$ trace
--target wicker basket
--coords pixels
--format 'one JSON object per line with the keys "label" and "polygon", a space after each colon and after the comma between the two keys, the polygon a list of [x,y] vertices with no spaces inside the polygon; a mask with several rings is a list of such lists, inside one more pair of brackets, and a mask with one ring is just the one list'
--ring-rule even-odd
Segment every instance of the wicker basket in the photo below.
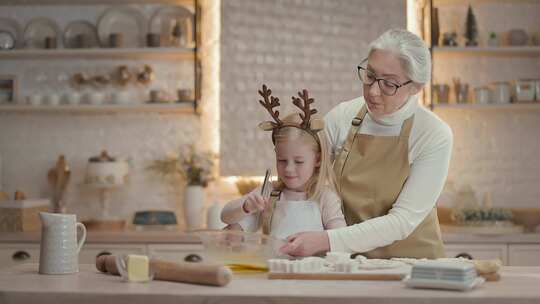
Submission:
{"label": "wicker basket", "polygon": [[39,217],[39,212],[47,212],[49,209],[49,199],[30,199],[28,200],[0,202],[0,232],[19,232],[36,231],[40,229],[41,225]]}

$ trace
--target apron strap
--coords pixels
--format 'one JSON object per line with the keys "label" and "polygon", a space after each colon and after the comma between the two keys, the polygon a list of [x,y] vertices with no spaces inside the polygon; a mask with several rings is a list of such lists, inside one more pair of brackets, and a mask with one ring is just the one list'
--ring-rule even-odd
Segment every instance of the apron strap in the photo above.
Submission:
{"label": "apron strap", "polygon": [[408,139],[412,128],[414,117],[414,115],[412,115],[412,116],[407,119],[406,119],[402,125],[399,137],[400,137],[400,141],[402,139]]}
{"label": "apron strap", "polygon": [[344,168],[345,162],[353,146],[355,138],[358,133],[361,124],[364,118],[367,113],[367,106],[364,104],[352,121],[351,126],[349,131],[345,142],[342,148],[336,154],[334,166],[337,168],[336,177],[338,181],[337,185],[338,189],[337,188],[338,192],[341,192],[341,184],[339,181],[341,177]]}
{"label": "apron strap", "polygon": [[280,197],[282,191],[278,190],[273,190],[270,195],[270,203],[268,208],[264,210],[261,214],[262,218],[261,222],[262,230],[263,234],[268,235],[270,234],[271,227],[273,215],[275,208],[275,206]]}
{"label": "apron strap", "polygon": [[[352,149],[354,141],[365,116],[367,113],[367,106],[368,105],[364,104],[359,111],[356,116],[352,120],[350,129],[345,142],[342,148],[338,152],[337,151],[334,166],[339,170],[335,173],[338,180],[338,192],[342,191],[341,190],[341,184],[339,181],[343,171],[345,163],[345,161],[348,157],[348,155]],[[411,131],[414,119],[414,115],[405,120],[402,125],[399,136],[400,141],[404,140],[408,140],[410,132]]]}

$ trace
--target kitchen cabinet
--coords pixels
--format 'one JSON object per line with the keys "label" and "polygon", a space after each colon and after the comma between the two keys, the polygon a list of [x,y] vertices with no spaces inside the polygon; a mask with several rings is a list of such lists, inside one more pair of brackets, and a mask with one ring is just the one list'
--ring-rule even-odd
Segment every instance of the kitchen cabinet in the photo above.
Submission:
{"label": "kitchen cabinet", "polygon": [[6,244],[0,244],[0,269],[8,266],[26,263],[39,263],[40,244],[16,243],[8,243]]}
{"label": "kitchen cabinet", "polygon": [[509,264],[512,266],[540,266],[540,244],[509,244]]}
{"label": "kitchen cabinet", "polygon": [[[199,244],[147,244],[145,243],[135,244],[89,243],[91,244],[84,244],[79,255],[79,263],[84,264],[94,264],[97,256],[105,254],[121,255],[122,254],[135,254],[148,255],[152,258],[158,258],[174,262],[198,262],[204,260],[203,246]],[[40,243],[0,243],[0,268],[26,263],[39,263]]]}
{"label": "kitchen cabinet", "polygon": [[503,263],[503,265],[509,265],[508,260],[508,244],[471,244],[465,243],[461,244],[457,243],[452,244],[445,244],[445,248],[447,257],[459,257],[457,256],[469,257],[475,259],[500,259]]}

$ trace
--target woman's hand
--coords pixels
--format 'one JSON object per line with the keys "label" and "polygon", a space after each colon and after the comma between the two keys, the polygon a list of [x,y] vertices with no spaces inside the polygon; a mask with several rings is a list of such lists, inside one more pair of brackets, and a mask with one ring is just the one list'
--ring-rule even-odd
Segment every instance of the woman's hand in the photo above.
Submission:
{"label": "woman's hand", "polygon": [[265,199],[258,191],[256,192],[252,192],[248,194],[245,201],[242,206],[243,210],[247,213],[250,214],[263,211],[268,205],[269,203],[269,199]]}
{"label": "woman's hand", "polygon": [[287,243],[280,248],[280,251],[285,254],[288,254],[292,256],[311,256],[321,252],[325,252],[330,251],[330,247],[328,235],[326,231],[319,231],[315,232],[303,232],[294,234],[290,236],[286,239]]}

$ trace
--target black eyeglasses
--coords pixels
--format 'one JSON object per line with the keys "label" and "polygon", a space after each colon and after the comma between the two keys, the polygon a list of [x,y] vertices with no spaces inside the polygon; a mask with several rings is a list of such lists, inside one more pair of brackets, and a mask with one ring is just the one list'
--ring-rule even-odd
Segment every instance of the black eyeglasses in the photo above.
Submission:
{"label": "black eyeglasses", "polygon": [[[387,96],[391,96],[395,95],[398,89],[414,81],[410,80],[402,84],[395,83],[389,80],[381,78],[377,78],[375,74],[360,65],[358,65],[357,69],[359,78],[362,83],[370,86],[377,81],[380,89],[383,94]],[[362,61],[365,62],[366,60]]]}

